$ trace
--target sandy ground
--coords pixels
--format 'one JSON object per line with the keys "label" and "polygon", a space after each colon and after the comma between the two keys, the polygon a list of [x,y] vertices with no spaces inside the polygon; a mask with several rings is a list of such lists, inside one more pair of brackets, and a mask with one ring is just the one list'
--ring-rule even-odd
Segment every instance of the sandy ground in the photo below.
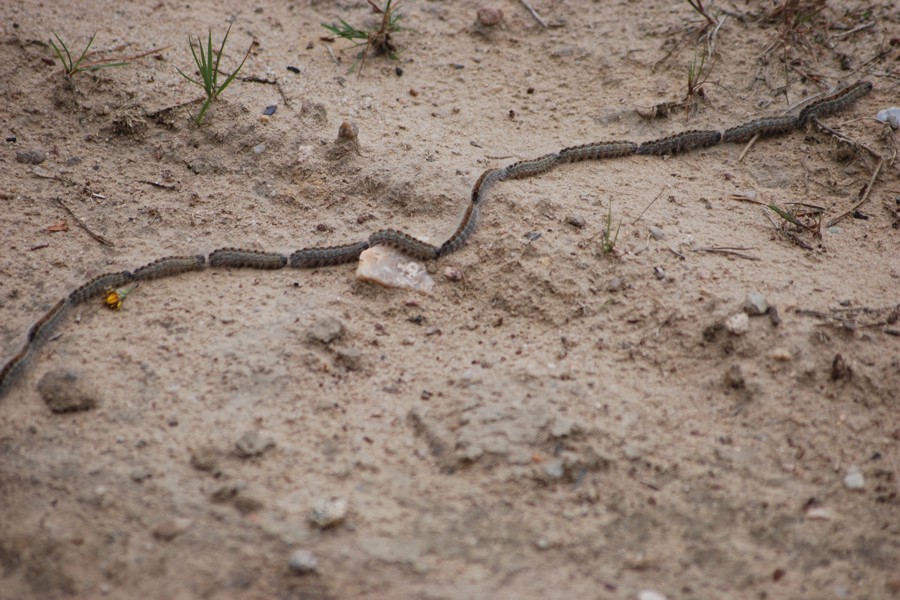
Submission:
{"label": "sandy ground", "polygon": [[[712,68],[695,101],[663,118],[643,118],[636,110],[685,99],[688,65],[708,49],[697,37],[706,22],[684,2],[534,0],[545,29],[518,3],[405,1],[397,62],[370,56],[360,77],[348,73],[354,54],[345,43],[324,41],[320,22],[375,22],[365,2],[43,2],[8,0],[0,4],[0,112],[5,140],[0,157],[0,360],[14,355],[34,321],[64,295],[97,273],[138,267],[156,257],[238,246],[284,252],[363,239],[373,230],[391,226],[439,242],[451,233],[482,170],[603,138],[644,141],[691,128],[723,128],[772,113],[842,83],[870,79],[875,91],[826,123],[856,146],[815,128],[755,144],[741,161],[742,145],[723,145],[674,158],[639,157],[564,166],[542,177],[499,183],[488,199],[479,229],[465,249],[427,266],[437,281],[430,297],[358,282],[352,265],[307,271],[208,271],[142,284],[116,313],[92,301],[68,317],[0,407],[0,598],[646,598],[650,589],[669,598],[887,598],[900,596],[900,343],[896,133],[872,118],[899,98],[900,18],[892,2],[800,2],[811,18],[785,21],[773,3],[722,3]],[[175,72],[191,69],[188,35],[221,35],[234,23],[223,62],[230,69],[255,42],[241,75],[197,128],[190,120],[198,92]],[[64,76],[47,43],[52,31],[80,50],[95,30],[95,47],[127,54],[173,46],[122,68]],[[56,414],[43,401],[37,382],[58,371],[75,373],[98,402],[93,410]],[[821,230],[781,235],[756,204],[733,196],[778,204],[805,203],[824,207]],[[739,336],[723,327],[755,290],[777,308],[781,323],[758,315]],[[885,159],[860,216],[824,226],[860,199],[879,162],[863,145]],[[344,119],[359,124],[359,153],[334,143]],[[299,575],[288,564],[298,549],[315,558],[315,571]],[[480,6],[503,9],[500,26],[476,26]],[[609,214],[621,229],[611,254],[601,245]],[[77,225],[75,217],[114,245],[104,246]],[[27,150],[47,155],[39,165],[19,161]],[[459,282],[444,277],[447,266],[461,271]],[[858,469],[861,490],[844,482]]]}

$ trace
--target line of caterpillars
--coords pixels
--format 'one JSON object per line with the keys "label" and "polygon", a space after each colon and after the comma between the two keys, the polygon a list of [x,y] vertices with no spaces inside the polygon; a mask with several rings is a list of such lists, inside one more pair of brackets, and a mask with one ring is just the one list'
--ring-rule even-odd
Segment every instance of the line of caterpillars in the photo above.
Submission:
{"label": "line of caterpillars", "polygon": [[100,275],[79,287],[61,300],[30,328],[25,346],[5,364],[0,373],[0,399],[5,395],[24,371],[40,345],[48,339],[70,308],[129,283],[156,279],[207,268],[251,268],[255,269],[312,268],[336,265],[357,260],[362,252],[368,248],[380,245],[392,246],[413,257],[422,260],[436,259],[460,249],[474,232],[484,197],[491,186],[500,181],[535,176],[565,163],[616,158],[631,155],[668,155],[711,146],[720,143],[744,143],[757,136],[766,137],[787,133],[805,125],[813,119],[827,116],[842,110],[872,89],[872,83],[860,81],[808,105],[795,116],[789,115],[760,118],[722,132],[715,130],[693,130],[640,144],[626,141],[606,141],[564,148],[559,152],[485,171],[477,180],[472,190],[471,201],[456,231],[439,247],[397,230],[389,229],[374,232],[367,240],[336,246],[304,248],[290,255],[235,248],[222,248],[208,255],[175,256],[160,258],[133,271],[122,271]]}

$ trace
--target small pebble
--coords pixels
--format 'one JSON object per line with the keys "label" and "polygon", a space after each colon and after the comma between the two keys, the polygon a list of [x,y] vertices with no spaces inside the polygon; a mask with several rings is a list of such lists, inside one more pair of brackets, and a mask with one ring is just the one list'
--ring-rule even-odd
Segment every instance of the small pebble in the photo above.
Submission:
{"label": "small pebble", "polygon": [[315,556],[311,551],[303,549],[297,549],[291,555],[289,561],[289,565],[292,571],[300,575],[316,572],[317,568],[317,560]]}
{"label": "small pebble", "polygon": [[215,473],[220,472],[219,463],[220,452],[214,447],[210,446],[203,446],[191,452],[191,464],[196,470]]}
{"label": "small pebble", "polygon": [[458,268],[452,267],[446,267],[443,272],[445,278],[449,281],[456,282],[462,280],[462,272]]}
{"label": "small pebble", "polygon": [[355,140],[358,136],[359,129],[356,123],[352,121],[343,121],[339,128],[338,135],[338,140]]}
{"label": "small pebble", "polygon": [[772,354],[772,358],[778,361],[784,362],[792,360],[792,355],[788,349],[782,347],[778,347],[773,350]]}
{"label": "small pebble", "polygon": [[858,466],[850,466],[844,479],[844,486],[851,490],[862,490],[865,486],[865,479]]}
{"label": "small pebble", "polygon": [[656,266],[655,268],[654,266],[654,273],[655,277],[659,280],[663,280],[667,278],[667,274],[664,268],[660,266]]}
{"label": "small pebble", "polygon": [[739,336],[745,334],[749,331],[749,318],[747,314],[743,312],[732,315],[727,318],[724,325],[727,331],[734,335]]}
{"label": "small pebble", "polygon": [[544,471],[547,476],[552,479],[559,479],[563,477],[564,473],[564,467],[562,461],[554,461],[549,463],[544,466]]}
{"label": "small pebble", "polygon": [[158,539],[164,541],[170,541],[187,530],[193,522],[189,519],[176,517],[163,522],[153,530],[153,536]]}
{"label": "small pebble", "polygon": [[325,344],[329,344],[334,341],[343,337],[345,330],[343,323],[337,318],[329,316],[318,320],[307,330],[307,338]]}
{"label": "small pebble", "polygon": [[255,154],[260,154],[264,153],[266,149],[266,145],[264,144],[260,144],[255,146],[254,146],[252,150]]}
{"label": "small pebble", "polygon": [[634,461],[638,460],[643,456],[640,450],[634,446],[630,445],[625,445],[622,450],[625,457],[630,461]]}
{"label": "small pebble", "polygon": [[806,513],[806,518],[810,520],[830,520],[832,515],[830,511],[823,507],[815,507],[809,509]]}
{"label": "small pebble", "polygon": [[744,389],[746,386],[746,381],[741,366],[738,364],[733,364],[727,369],[723,378],[725,385],[733,389]]}
{"label": "small pebble", "polygon": [[551,429],[551,436],[559,438],[571,435],[577,428],[575,421],[571,417],[559,415],[555,419]]}
{"label": "small pebble", "polygon": [[827,230],[830,234],[834,234],[835,235],[841,233],[841,228],[836,226],[832,226],[827,228]]}
{"label": "small pebble", "polygon": [[876,119],[884,123],[889,124],[892,129],[896,129],[900,128],[900,107],[892,107],[879,111],[876,116]]}
{"label": "small pebble", "polygon": [[40,395],[52,412],[60,413],[93,409],[97,404],[97,398],[96,391],[78,373],[64,370],[54,370],[46,373],[39,382],[37,388]]}
{"label": "small pebble", "polygon": [[45,161],[47,157],[46,152],[39,150],[28,150],[26,151],[21,151],[16,153],[16,158],[17,162],[25,164],[39,165]]}
{"label": "small pebble", "polygon": [[285,68],[289,71],[298,75],[301,71],[298,67],[292,66],[291,67],[290,65]]}
{"label": "small pebble", "polygon": [[666,596],[663,594],[654,590],[643,590],[638,593],[638,600],[667,600]]}
{"label": "small pebble", "polygon": [[665,240],[667,236],[664,231],[660,228],[655,226],[650,226],[649,229],[650,235],[656,240]]}
{"label": "small pebble", "polygon": [[317,526],[323,529],[336,526],[343,522],[346,517],[348,510],[348,502],[346,498],[338,497],[333,497],[320,500],[313,508],[310,517],[310,521]]}
{"label": "small pebble", "polygon": [[499,8],[487,7],[482,7],[477,12],[477,18],[480,25],[487,27],[492,27],[497,25],[502,21],[503,13]]}
{"label": "small pebble", "polygon": [[744,312],[751,316],[756,316],[766,314],[768,310],[768,305],[766,299],[760,292],[753,291],[748,294],[743,307]]}
{"label": "small pebble", "polygon": [[275,113],[277,109],[277,105],[270,105],[265,108],[262,114],[266,116],[270,116],[274,114]]}
{"label": "small pebble", "polygon": [[537,231],[530,231],[525,234],[525,238],[529,240],[530,241],[534,241],[538,240],[541,236],[541,233]]}
{"label": "small pebble", "polygon": [[257,431],[252,431],[244,434],[236,443],[236,448],[239,455],[246,458],[260,455],[271,448],[275,447],[275,440]]}
{"label": "small pebble", "polygon": [[619,278],[612,278],[607,284],[607,290],[610,292],[616,292],[620,291],[624,289],[625,285],[623,280]]}
{"label": "small pebble", "polygon": [[138,467],[130,472],[130,478],[134,481],[139,483],[145,480],[150,478],[153,474],[146,468],[142,467]]}
{"label": "small pebble", "polygon": [[578,228],[582,228],[586,226],[586,222],[583,216],[577,215],[568,215],[565,222],[572,226]]}
{"label": "small pebble", "polygon": [[243,515],[259,512],[264,507],[264,503],[254,496],[241,494],[234,499],[233,503],[238,512]]}

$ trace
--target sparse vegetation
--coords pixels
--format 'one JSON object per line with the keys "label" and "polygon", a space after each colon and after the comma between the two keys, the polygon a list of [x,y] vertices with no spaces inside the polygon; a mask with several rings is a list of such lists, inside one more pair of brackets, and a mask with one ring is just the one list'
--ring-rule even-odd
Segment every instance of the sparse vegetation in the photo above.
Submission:
{"label": "sparse vegetation", "polygon": [[53,35],[59,44],[58,46],[51,38],[49,41],[63,67],[64,71],[67,76],[72,76],[79,72],[83,72],[94,71],[102,69],[123,66],[129,63],[127,60],[114,60],[110,62],[94,62],[85,63],[83,62],[97,34],[92,35],[84,49],[76,60],[70,52],[67,44],[54,32]]}
{"label": "sparse vegetation", "polygon": [[377,29],[365,30],[352,26],[343,19],[340,19],[340,25],[334,25],[322,23],[321,25],[338,37],[354,42],[354,47],[365,46],[351,66],[350,73],[360,64],[360,74],[366,58],[371,51],[376,56],[383,55],[393,60],[397,59],[397,49],[390,35],[401,30],[398,22],[401,16],[396,10],[399,3],[392,0],[387,0],[384,6],[380,7],[372,0],[367,0],[373,11],[381,15],[380,23]]}
{"label": "sparse vegetation", "polygon": [[621,221],[616,228],[614,234],[612,231],[612,203],[610,203],[606,219],[605,228],[602,234],[601,243],[601,247],[603,254],[611,254],[614,252],[616,243],[621,226]]}
{"label": "sparse vegetation", "polygon": [[188,40],[194,61],[200,75],[200,79],[194,79],[176,67],[179,73],[190,82],[202,88],[207,96],[199,112],[194,118],[195,124],[200,125],[211,103],[216,100],[234,79],[243,66],[252,49],[251,44],[238,67],[228,76],[223,83],[219,84],[220,68],[220,62],[231,27],[230,24],[218,52],[213,50],[211,30],[208,34],[208,38],[205,51],[200,37],[198,36],[197,50],[195,50],[194,43]]}

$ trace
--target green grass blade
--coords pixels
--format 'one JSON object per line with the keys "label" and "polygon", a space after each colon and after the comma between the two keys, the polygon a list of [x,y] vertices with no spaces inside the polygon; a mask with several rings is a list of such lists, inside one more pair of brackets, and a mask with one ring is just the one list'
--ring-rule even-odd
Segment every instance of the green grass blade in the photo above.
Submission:
{"label": "green grass blade", "polygon": [[124,66],[130,64],[126,61],[117,62],[105,63],[87,66],[78,70],[81,72],[85,72],[94,71],[102,69],[109,68]]}
{"label": "green grass blade", "polygon": [[203,87],[202,83],[192,78],[187,75],[177,67],[176,68],[176,69],[180,75],[186,79],[190,82],[201,87]]}
{"label": "green grass blade", "polygon": [[79,66],[83,60],[92,44],[96,36],[96,31],[90,39],[88,43],[76,62],[74,64],[72,68],[73,73],[79,71]]}
{"label": "green grass blade", "polygon": [[231,73],[222,85],[218,90],[217,93],[222,93],[225,89],[234,79],[243,66],[250,53],[252,49],[252,43],[251,45],[244,57],[244,58],[235,71]]}
{"label": "green grass blade", "polygon": [[71,75],[72,71],[72,62],[71,55],[66,45],[58,35],[54,33],[54,35],[65,53],[67,57],[64,57],[58,47],[50,40],[51,45],[54,49],[62,64],[66,73]]}

